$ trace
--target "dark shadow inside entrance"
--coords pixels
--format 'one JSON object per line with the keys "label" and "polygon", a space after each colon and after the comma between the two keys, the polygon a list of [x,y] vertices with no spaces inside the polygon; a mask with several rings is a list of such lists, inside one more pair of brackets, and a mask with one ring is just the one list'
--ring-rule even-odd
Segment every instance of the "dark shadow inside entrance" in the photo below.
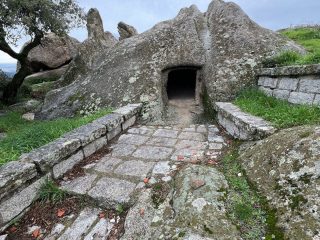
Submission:
{"label": "dark shadow inside entrance", "polygon": [[174,70],[169,73],[168,75],[167,90],[168,100],[179,99],[195,99],[196,84],[197,74],[197,70],[193,69],[177,69],[179,70]]}

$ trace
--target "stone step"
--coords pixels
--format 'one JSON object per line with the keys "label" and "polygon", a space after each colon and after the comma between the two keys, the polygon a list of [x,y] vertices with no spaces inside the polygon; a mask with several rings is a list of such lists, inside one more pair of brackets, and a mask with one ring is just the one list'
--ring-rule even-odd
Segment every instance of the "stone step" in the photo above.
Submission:
{"label": "stone step", "polygon": [[216,102],[214,106],[215,110],[217,111],[219,124],[233,137],[237,139],[246,140],[258,140],[266,137],[274,133],[277,130],[270,123],[261,118],[251,115],[240,110],[241,109],[229,102]]}

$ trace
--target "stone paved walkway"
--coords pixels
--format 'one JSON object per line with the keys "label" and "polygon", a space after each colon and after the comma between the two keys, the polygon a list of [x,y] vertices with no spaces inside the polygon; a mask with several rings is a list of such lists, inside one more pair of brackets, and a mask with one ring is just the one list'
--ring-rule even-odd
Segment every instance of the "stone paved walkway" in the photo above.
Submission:
{"label": "stone paved walkway", "polygon": [[[184,211],[191,207],[186,199],[197,193],[203,196],[193,197],[191,210],[183,215],[186,216],[197,209],[201,221],[216,221],[227,226],[227,218],[217,218],[216,214],[225,216],[223,204],[218,196],[223,196],[223,192],[227,185],[223,175],[213,168],[206,165],[209,161],[214,163],[226,145],[226,140],[220,133],[218,128],[213,125],[191,125],[186,128],[171,127],[139,126],[131,128],[114,143],[110,145],[111,152],[95,163],[85,166],[85,175],[72,180],[62,182],[61,188],[71,193],[87,196],[95,200],[101,208],[116,208],[120,206],[130,208],[125,226],[126,233],[122,239],[171,239],[183,228],[183,239],[212,239],[199,237],[207,235],[203,231],[193,227],[179,225],[175,216],[169,217],[159,213],[157,209],[168,204],[173,212],[180,208]],[[105,239],[108,235],[114,224],[104,219],[98,219],[98,208],[86,208],[69,226],[57,225],[48,239]],[[162,184],[157,187],[168,186],[166,190],[167,194],[159,206],[153,206],[147,211],[141,204],[148,208],[154,199],[152,186],[156,186]],[[188,186],[190,185],[189,193],[183,193],[183,186],[177,187],[175,176],[184,171],[192,171],[185,176],[190,176]],[[164,225],[171,221],[172,227],[166,232],[152,231],[156,217],[161,218]],[[203,214],[200,212],[208,205],[218,207],[207,219],[201,219]],[[179,192],[181,200],[175,209],[174,195]],[[196,174],[192,180],[192,174]],[[168,222],[163,219],[168,218]],[[229,231],[228,236],[232,236]]]}

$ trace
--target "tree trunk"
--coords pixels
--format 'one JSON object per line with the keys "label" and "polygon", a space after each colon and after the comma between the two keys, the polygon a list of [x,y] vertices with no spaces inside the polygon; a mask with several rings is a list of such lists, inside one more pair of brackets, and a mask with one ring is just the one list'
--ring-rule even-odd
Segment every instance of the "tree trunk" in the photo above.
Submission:
{"label": "tree trunk", "polygon": [[21,66],[17,73],[14,76],[11,82],[5,87],[3,95],[3,101],[8,104],[12,104],[15,103],[17,95],[17,93],[25,78],[26,77],[32,73],[28,65],[28,63],[24,62],[26,63],[21,63]]}

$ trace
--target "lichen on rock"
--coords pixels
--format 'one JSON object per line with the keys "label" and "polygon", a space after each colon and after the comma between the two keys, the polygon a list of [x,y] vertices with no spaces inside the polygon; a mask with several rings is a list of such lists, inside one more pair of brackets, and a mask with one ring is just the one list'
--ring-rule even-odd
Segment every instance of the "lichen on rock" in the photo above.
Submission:
{"label": "lichen on rock", "polygon": [[246,170],[248,178],[268,200],[272,208],[276,209],[278,220],[278,224],[283,230],[286,238],[291,239],[313,239],[317,235],[320,228],[320,159],[320,128],[316,126],[303,126],[283,130],[261,141],[257,142],[249,147],[244,147],[241,151],[240,160],[244,169]]}

